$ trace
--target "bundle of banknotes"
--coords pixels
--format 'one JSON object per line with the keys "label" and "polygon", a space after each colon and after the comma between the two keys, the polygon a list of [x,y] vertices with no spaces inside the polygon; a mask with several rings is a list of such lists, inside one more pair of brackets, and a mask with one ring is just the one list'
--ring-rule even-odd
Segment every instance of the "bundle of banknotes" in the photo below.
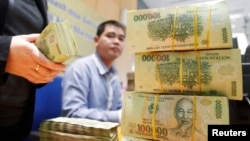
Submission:
{"label": "bundle of banknotes", "polygon": [[225,0],[218,0],[216,1],[212,1],[181,6],[175,7],[170,7],[149,9],[131,10],[127,12],[127,18],[126,16],[127,24],[127,45],[130,53],[143,52],[160,51],[187,50],[211,49],[220,48],[232,48],[232,32],[230,19],[227,4]]}
{"label": "bundle of banknotes", "polygon": [[119,125],[118,123],[108,122],[104,122],[95,120],[80,118],[56,117],[58,118],[56,118],[48,119],[42,122],[39,129],[40,137],[40,141],[54,141],[58,140],[62,141],[117,141],[117,128]]}
{"label": "bundle of banknotes", "polygon": [[189,95],[223,95],[227,97],[232,100],[242,100],[243,96],[242,73],[241,56],[240,49],[217,49],[209,50],[170,52],[165,51],[157,52],[135,53],[135,91],[143,92],[158,93],[180,94]]}
{"label": "bundle of banknotes", "polygon": [[38,38],[35,43],[36,45],[43,54],[48,58],[53,61],[57,63],[62,63],[74,56],[77,55],[78,51],[77,41],[76,40],[75,35],[73,31],[69,22],[65,21],[61,22],[51,22],[47,25]]}
{"label": "bundle of banknotes", "polygon": [[177,141],[191,141],[189,140],[198,141],[207,141],[207,130],[208,125],[214,124],[227,125],[229,124],[229,115],[228,98],[224,96],[197,96],[175,95],[158,95],[151,93],[146,93],[131,91],[124,94],[121,124],[121,131],[124,138],[129,138],[125,136],[127,136],[138,138],[152,139],[156,140]]}
{"label": "bundle of banknotes", "polygon": [[127,12],[127,43],[130,53],[135,53],[134,86],[134,91],[126,91],[123,96],[121,127],[122,141],[142,141],[146,140],[169,141],[207,141],[208,125],[218,124],[225,125],[230,124],[229,115],[229,100],[243,100],[243,95],[241,53],[239,49],[233,49],[232,32],[227,4],[225,0],[216,0],[212,1],[181,6],[151,9],[131,10]]}

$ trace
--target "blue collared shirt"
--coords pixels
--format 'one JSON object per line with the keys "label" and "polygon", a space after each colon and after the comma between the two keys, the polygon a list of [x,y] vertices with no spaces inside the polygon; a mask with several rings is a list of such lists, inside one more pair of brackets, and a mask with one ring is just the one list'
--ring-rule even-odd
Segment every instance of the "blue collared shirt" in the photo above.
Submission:
{"label": "blue collared shirt", "polygon": [[122,106],[121,93],[121,88],[120,81],[118,77],[117,71],[113,65],[109,71],[96,53],[94,54],[81,58],[72,63],[67,69],[63,77],[62,82],[62,116],[74,117],[85,118],[93,119],[103,121],[119,122],[120,114]]}

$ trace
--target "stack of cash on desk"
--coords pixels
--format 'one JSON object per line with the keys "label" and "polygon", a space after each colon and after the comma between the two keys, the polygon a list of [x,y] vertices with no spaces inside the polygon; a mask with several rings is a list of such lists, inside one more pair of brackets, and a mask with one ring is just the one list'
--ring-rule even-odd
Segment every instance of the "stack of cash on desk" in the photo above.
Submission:
{"label": "stack of cash on desk", "polygon": [[48,58],[53,61],[58,63],[62,63],[74,56],[78,53],[78,48],[76,39],[73,31],[70,24],[66,21],[62,22],[51,22],[47,25],[38,38],[35,43],[41,52]]}
{"label": "stack of cash on desk", "polygon": [[107,122],[103,122],[94,120],[79,118],[58,117],[54,118],[43,121],[40,126],[39,131],[40,137],[40,141],[117,141],[117,128],[119,124],[117,123]]}
{"label": "stack of cash on desk", "polygon": [[228,99],[233,100],[243,100],[241,57],[240,49],[233,48],[231,24],[226,0],[215,0],[206,2],[180,6],[172,7],[149,9],[131,10],[127,12],[127,43],[130,53],[135,53],[135,64],[134,75],[135,85],[134,92],[125,92],[123,98],[121,129],[122,136],[136,140],[136,138],[153,140],[176,141],[207,141],[207,129],[209,124],[229,124],[229,110]]}

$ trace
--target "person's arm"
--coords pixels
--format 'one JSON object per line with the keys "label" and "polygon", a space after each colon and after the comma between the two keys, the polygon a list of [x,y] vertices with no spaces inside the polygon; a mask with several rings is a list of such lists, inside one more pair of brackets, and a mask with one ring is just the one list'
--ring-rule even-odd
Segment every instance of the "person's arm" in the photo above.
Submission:
{"label": "person's arm", "polygon": [[[51,81],[53,81],[54,77],[61,71],[65,69],[65,65],[52,62],[43,55],[35,45],[34,43],[37,38],[38,38],[39,34],[29,34],[27,35],[21,35],[9,37],[0,36],[0,45],[1,49],[0,53],[1,59],[1,79],[3,83],[3,81],[5,77],[3,75],[6,73],[13,74],[24,78],[35,84],[47,83]],[[35,70],[36,66],[39,65],[39,69]]]}
{"label": "person's arm", "polygon": [[120,80],[118,78],[118,74],[116,78],[114,81],[113,83],[112,81],[113,90],[113,94],[112,109],[110,109],[116,112],[110,113],[108,116],[110,117],[108,118],[114,121],[120,122],[121,118],[122,106],[122,100],[121,87]]}
{"label": "person's arm", "polygon": [[[106,121],[119,122],[119,115],[120,111],[118,108],[111,111],[95,108],[89,108],[89,92],[91,88],[90,80],[92,79],[90,74],[85,72],[90,71],[86,68],[82,69],[79,69],[79,64],[76,64],[76,63],[71,65],[65,73],[62,82],[62,116],[71,117],[85,118],[97,120],[102,121]],[[99,88],[97,87],[93,87],[97,89]],[[106,107],[106,104],[102,106]]]}

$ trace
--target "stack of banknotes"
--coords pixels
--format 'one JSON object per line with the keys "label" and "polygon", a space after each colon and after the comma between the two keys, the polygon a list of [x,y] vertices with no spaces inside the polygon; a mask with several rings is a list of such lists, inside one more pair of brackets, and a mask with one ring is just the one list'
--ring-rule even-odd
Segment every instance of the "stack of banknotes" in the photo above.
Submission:
{"label": "stack of banknotes", "polygon": [[117,129],[119,125],[118,123],[109,122],[105,122],[87,119],[81,118],[56,117],[58,118],[56,118],[48,119],[42,122],[39,129],[40,139],[40,141],[117,141]]}
{"label": "stack of banknotes", "polygon": [[131,10],[127,12],[127,43],[130,53],[135,53],[135,61],[134,78],[135,84],[134,91],[126,91],[123,96],[123,101],[121,125],[122,140],[127,141],[147,140],[170,141],[207,141],[207,133],[208,125],[215,124],[229,125],[229,100],[243,100],[242,70],[241,65],[241,54],[239,49],[233,48],[231,24],[226,0],[215,0],[213,1],[173,7],[149,9]]}
{"label": "stack of banknotes", "polygon": [[135,78],[135,91],[154,93],[160,93],[192,95],[210,95],[217,96],[222,95],[226,96],[231,100],[243,100],[243,95],[241,57],[240,49],[233,48],[232,35],[231,27],[228,8],[225,0],[215,0],[207,2],[187,5],[176,7],[172,7],[153,9],[132,10],[127,12],[127,41],[130,52],[135,53],[135,68],[134,72]]}
{"label": "stack of banknotes", "polygon": [[43,54],[48,58],[53,61],[58,63],[62,63],[74,56],[77,55],[78,51],[77,41],[76,40],[75,35],[73,31],[69,22],[65,21],[61,22],[51,22],[47,25],[38,38],[35,43],[36,45]]}
{"label": "stack of banknotes", "polygon": [[130,53],[139,52],[164,51],[189,50],[209,49],[226,48],[232,48],[232,32],[231,25],[228,8],[227,4],[225,0],[219,0],[215,1],[212,1],[176,7],[156,8],[152,9],[132,10],[127,12],[127,18],[126,16],[127,24],[127,45]]}
{"label": "stack of banknotes", "polygon": [[123,102],[122,116],[121,125],[121,130],[124,140],[131,138],[130,140],[133,140],[133,137],[138,138],[152,139],[156,140],[177,141],[207,141],[207,126],[213,124],[213,125],[218,124],[229,125],[229,111],[228,98],[224,96],[200,96],[178,95],[168,95],[164,94],[160,95],[157,95],[153,93],[147,93],[127,91],[124,95]]}
{"label": "stack of banknotes", "polygon": [[242,72],[241,55],[240,49],[215,49],[213,50],[205,50],[178,52],[156,52],[136,53],[135,60],[135,91],[143,92],[158,93],[180,94],[191,95],[212,95],[216,96],[223,95],[227,97],[232,100],[242,100],[243,96]]}

